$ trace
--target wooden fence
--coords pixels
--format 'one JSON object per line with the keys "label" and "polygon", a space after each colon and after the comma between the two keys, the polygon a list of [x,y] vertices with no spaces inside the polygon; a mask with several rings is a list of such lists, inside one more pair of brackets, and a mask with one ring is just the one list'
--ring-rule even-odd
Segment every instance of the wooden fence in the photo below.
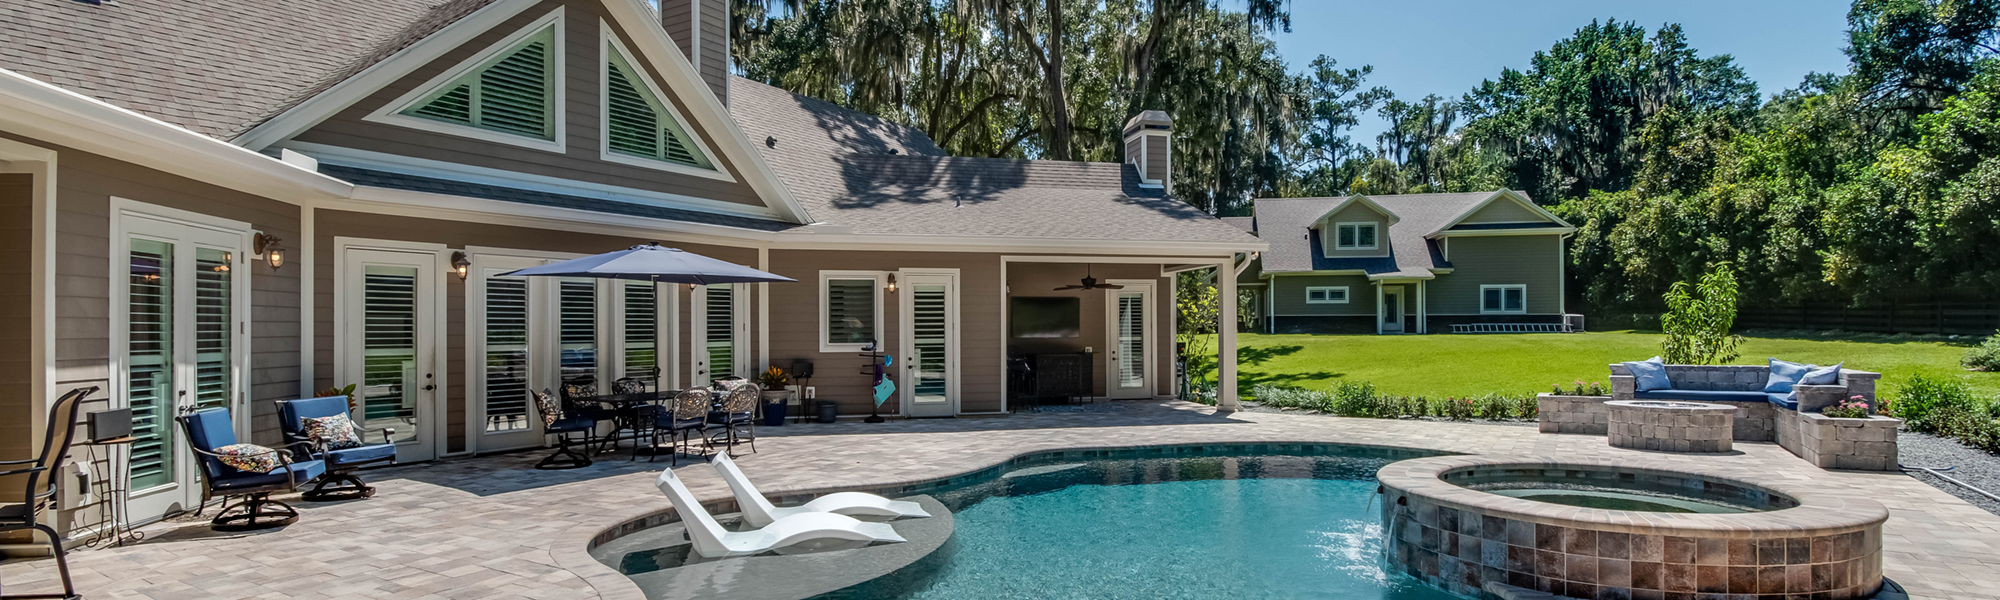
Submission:
{"label": "wooden fence", "polygon": [[1854,307],[1834,302],[1821,304],[1811,303],[1793,306],[1741,305],[1734,325],[1740,329],[1834,330],[1891,334],[1897,333],[1987,336],[2000,329],[2000,300],[1943,300],[1942,301],[1898,302]]}

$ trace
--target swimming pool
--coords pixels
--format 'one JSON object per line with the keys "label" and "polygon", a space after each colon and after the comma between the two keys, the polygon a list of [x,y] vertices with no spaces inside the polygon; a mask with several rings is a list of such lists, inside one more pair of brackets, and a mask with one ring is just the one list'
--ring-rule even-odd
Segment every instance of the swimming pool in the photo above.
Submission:
{"label": "swimming pool", "polygon": [[957,530],[940,550],[909,567],[867,583],[820,596],[824,600],[899,598],[922,600],[1044,598],[1330,598],[1369,600],[1442,600],[1458,598],[1384,566],[1375,473],[1383,464],[1411,456],[1361,450],[1321,455],[1202,456],[1051,458],[1016,464],[997,477],[930,492],[953,511]]}

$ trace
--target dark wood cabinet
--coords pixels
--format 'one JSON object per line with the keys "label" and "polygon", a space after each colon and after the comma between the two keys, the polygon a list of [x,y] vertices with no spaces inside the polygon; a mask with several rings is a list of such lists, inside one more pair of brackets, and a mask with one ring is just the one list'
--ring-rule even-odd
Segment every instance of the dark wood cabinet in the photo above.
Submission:
{"label": "dark wood cabinet", "polygon": [[1020,355],[1010,360],[1010,376],[1011,403],[1017,406],[1071,401],[1093,397],[1093,383],[1094,353],[1049,353]]}

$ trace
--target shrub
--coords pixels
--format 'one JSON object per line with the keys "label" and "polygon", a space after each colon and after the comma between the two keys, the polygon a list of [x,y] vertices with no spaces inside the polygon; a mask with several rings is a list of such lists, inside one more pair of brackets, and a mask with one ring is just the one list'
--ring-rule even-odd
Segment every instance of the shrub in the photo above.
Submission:
{"label": "shrub", "polygon": [[1384,414],[1378,401],[1379,396],[1372,383],[1363,381],[1341,381],[1334,384],[1331,412],[1340,416],[1373,418],[1378,417],[1393,417],[1398,415],[1392,414]]}
{"label": "shrub", "polygon": [[1332,395],[1326,392],[1261,384],[1254,387],[1252,392],[1257,401],[1267,406],[1308,410],[1328,410],[1332,403]]}
{"label": "shrub", "polygon": [[1948,405],[1937,408],[1931,415],[1929,422],[1933,424],[1937,434],[1957,439],[1966,444],[1989,452],[2000,453],[2000,424],[1985,411],[1959,405]]}
{"label": "shrub", "polygon": [[1911,377],[1885,406],[1888,412],[1901,419],[1910,430],[1929,433],[1939,433],[1942,426],[1942,411],[1955,411],[1987,417],[1985,408],[1974,397],[1969,386],[1961,381],[1927,376],[1920,374]]}
{"label": "shrub", "polygon": [[1979,345],[1968,350],[1961,362],[1965,368],[1984,371],[2000,371],[2000,332],[1996,332],[1993,336],[1987,338]]}
{"label": "shrub", "polygon": [[1561,384],[1553,384],[1553,392],[1556,395],[1593,396],[1603,396],[1607,394],[1607,390],[1601,382],[1585,382],[1580,380],[1574,381],[1570,388],[1566,388]]}

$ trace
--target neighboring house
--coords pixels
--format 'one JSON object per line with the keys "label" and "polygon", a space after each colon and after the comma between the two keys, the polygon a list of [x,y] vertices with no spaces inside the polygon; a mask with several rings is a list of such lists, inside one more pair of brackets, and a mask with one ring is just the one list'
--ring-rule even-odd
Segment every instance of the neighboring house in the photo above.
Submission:
{"label": "neighboring house", "polygon": [[1575,228],[1537,205],[1522,193],[1504,190],[1493,192],[1269,199],[1256,199],[1253,216],[1224,219],[1267,240],[1271,248],[1239,276],[1239,285],[1255,291],[1264,332],[1284,333],[1447,333],[1455,323],[1563,323],[1565,240]]}
{"label": "neighboring house", "polygon": [[[105,388],[86,409],[132,408],[138,438],[129,456],[132,518],[150,520],[200,499],[194,471],[169,417],[186,406],[230,406],[244,439],[277,442],[275,401],[357,382],[367,427],[395,426],[405,462],[543,445],[530,391],[631,377],[672,389],[806,360],[816,368],[807,384],[849,416],[873,409],[861,349],[873,344],[896,356],[897,393],[880,411],[914,417],[998,413],[1010,409],[1010,356],[1075,353],[1095,372],[1089,393],[1116,398],[1173,394],[1173,272],[1238,264],[1268,244],[1166,195],[1172,120],[1154,110],[1135,116],[1124,134],[1135,154],[1124,164],[949,157],[920,131],[728,75],[727,2],[714,0],[426,0],[281,0],[247,3],[8,0],[0,28],[0,214],[4,214],[5,327],[0,356],[0,459],[25,458],[52,399],[78,385]],[[798,283],[692,286],[600,280],[524,280],[499,276],[510,270],[654,241],[787,276]],[[1015,305],[1035,305],[1040,330],[1009,329]],[[1222,403],[1233,404],[1233,350],[1223,350]],[[1091,274],[1123,289],[1059,290]]]}

